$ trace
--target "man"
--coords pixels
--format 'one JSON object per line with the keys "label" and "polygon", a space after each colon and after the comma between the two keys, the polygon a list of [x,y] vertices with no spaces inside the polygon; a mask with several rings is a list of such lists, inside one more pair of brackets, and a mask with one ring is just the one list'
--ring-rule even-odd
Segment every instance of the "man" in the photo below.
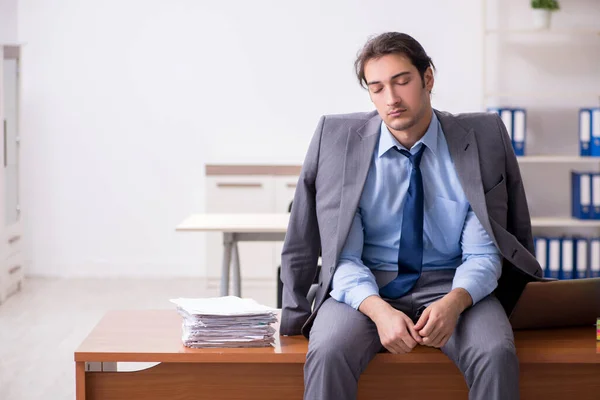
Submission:
{"label": "man", "polygon": [[[511,328],[507,315],[527,282],[543,277],[534,255],[529,213],[518,165],[509,138],[499,116],[489,113],[455,115],[431,109],[430,96],[434,84],[433,63],[420,44],[409,35],[391,32],[370,39],[359,55],[355,65],[360,84],[367,88],[377,112],[322,117],[310,145],[297,186],[282,256],[283,308],[279,333],[287,335],[303,334],[310,338],[305,370],[305,399],[356,399],[358,377],[382,347],[395,354],[409,353],[417,344],[439,348],[460,368],[470,389],[470,400],[518,400],[518,365]],[[306,296],[314,279],[319,250],[323,256],[313,313]]]}

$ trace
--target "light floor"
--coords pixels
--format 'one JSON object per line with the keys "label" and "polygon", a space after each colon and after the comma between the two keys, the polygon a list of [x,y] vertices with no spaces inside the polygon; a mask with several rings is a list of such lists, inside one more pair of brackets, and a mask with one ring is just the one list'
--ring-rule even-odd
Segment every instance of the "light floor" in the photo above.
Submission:
{"label": "light floor", "polygon": [[[173,309],[168,299],[178,297],[209,297],[218,295],[218,288],[208,288],[202,279],[51,279],[33,278],[26,281],[21,292],[12,296],[0,306],[0,400],[73,400],[75,396],[75,386],[73,353],[106,311],[113,309]],[[266,305],[275,306],[276,287],[274,282],[259,284],[263,287],[243,287],[242,297],[250,297]]]}

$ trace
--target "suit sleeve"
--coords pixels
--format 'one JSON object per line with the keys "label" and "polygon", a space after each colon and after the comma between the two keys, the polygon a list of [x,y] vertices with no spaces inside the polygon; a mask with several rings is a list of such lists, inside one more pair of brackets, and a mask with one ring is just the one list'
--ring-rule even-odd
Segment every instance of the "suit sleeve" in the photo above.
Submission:
{"label": "suit sleeve", "polygon": [[316,209],[316,181],[322,133],[325,120],[324,115],[320,120],[310,144],[305,158],[297,185],[291,211],[289,223],[282,252],[282,261],[281,278],[283,283],[282,304],[282,312],[280,324],[280,335],[300,335],[302,327],[311,314],[311,307],[306,297],[316,274],[320,247],[320,237]]}
{"label": "suit sleeve", "polygon": [[498,125],[505,150],[506,160],[506,173],[508,197],[508,205],[507,228],[508,232],[513,232],[518,241],[532,254],[535,254],[530,215],[525,192],[517,159],[505,126],[499,115],[495,115],[496,121]]}

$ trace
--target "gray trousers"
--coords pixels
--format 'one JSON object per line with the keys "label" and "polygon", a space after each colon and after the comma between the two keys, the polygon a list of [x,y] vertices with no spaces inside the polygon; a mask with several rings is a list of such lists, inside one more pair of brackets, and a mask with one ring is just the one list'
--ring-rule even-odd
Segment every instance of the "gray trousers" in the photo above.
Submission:
{"label": "gray trousers", "polygon": [[[310,332],[309,346],[304,371],[305,389],[304,400],[335,400],[356,399],[359,376],[378,352],[385,350],[381,344],[375,324],[367,316],[347,305],[328,297],[318,312]],[[516,354],[512,329],[505,312],[497,299],[491,294],[466,311],[459,317],[455,331],[441,351],[449,357],[462,373],[469,387],[469,400],[519,400],[519,364]],[[411,292],[397,300],[384,299],[395,308],[403,312],[416,322],[425,308],[448,293],[451,289],[454,270],[424,271]],[[375,276],[380,287],[393,279],[396,273],[377,272]],[[402,399],[400,383],[398,399]]]}

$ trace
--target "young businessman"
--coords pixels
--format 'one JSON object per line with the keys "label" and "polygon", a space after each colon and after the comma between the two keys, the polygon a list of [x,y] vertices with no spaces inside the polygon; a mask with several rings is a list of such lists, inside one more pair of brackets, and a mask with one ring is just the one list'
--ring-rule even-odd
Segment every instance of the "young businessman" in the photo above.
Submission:
{"label": "young businessman", "polygon": [[[498,115],[484,113],[455,115],[431,109],[430,96],[434,84],[433,63],[420,44],[409,35],[392,32],[377,36],[366,43],[355,64],[359,82],[367,89],[377,111],[321,117],[310,145],[298,183],[282,256],[283,308],[280,329],[282,335],[303,334],[310,338],[305,370],[305,399],[355,399],[358,379],[373,356],[384,348],[395,355],[410,352],[417,344],[440,348],[461,370],[467,382],[472,400],[514,400],[519,398],[519,367],[507,314],[527,282],[543,276],[534,255],[529,214],[518,165],[505,129]],[[315,275],[319,250],[322,254],[322,267],[313,311],[306,297]],[[398,376],[399,398],[401,398],[402,376]]]}

